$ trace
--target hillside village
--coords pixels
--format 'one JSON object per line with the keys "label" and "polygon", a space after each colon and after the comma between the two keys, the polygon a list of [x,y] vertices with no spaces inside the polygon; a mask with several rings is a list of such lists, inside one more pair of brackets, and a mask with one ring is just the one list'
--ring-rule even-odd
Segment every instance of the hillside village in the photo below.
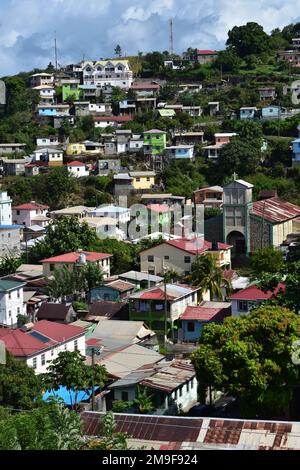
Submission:
{"label": "hillside village", "polygon": [[[300,80],[300,23],[267,34],[257,23],[248,23],[230,30],[225,51],[189,49],[181,55],[153,52],[125,58],[119,45],[114,58],[88,60],[64,66],[50,63],[47,68],[2,78],[0,85],[0,340],[8,355],[11,371],[23,364],[35,385],[29,393],[29,404],[8,389],[0,375],[0,405],[24,409],[40,395],[45,402],[53,393],[70,409],[80,412],[88,435],[96,436],[95,413],[117,412],[117,425],[127,432],[126,415],[150,414],[164,420],[203,416],[234,420],[273,420],[298,421],[300,416],[299,398],[300,380],[299,366],[292,362],[293,344],[300,335],[300,165]],[[136,440],[162,449],[166,442],[196,442],[198,434],[188,439],[174,434],[166,439],[161,430],[147,438],[138,430],[130,430]],[[72,371],[72,362],[83,367],[88,378],[68,385],[62,370]],[[289,435],[285,442],[270,444],[270,448],[299,448],[299,444],[289,445]],[[218,438],[206,439],[201,444],[219,444]]]}

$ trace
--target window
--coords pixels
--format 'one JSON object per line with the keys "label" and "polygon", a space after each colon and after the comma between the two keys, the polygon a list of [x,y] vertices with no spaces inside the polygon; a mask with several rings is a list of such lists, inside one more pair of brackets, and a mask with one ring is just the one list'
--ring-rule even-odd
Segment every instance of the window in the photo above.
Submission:
{"label": "window", "polygon": [[17,311],[17,315],[20,315],[20,308],[18,306]]}
{"label": "window", "polygon": [[11,299],[11,292],[8,293],[8,298]]}
{"label": "window", "polygon": [[20,215],[20,210],[17,210],[17,215]]}
{"label": "window", "polygon": [[51,272],[54,271],[55,267],[54,264],[50,264],[49,267],[49,268]]}
{"label": "window", "polygon": [[155,270],[153,269],[149,269],[148,272],[148,274],[153,275],[155,275]]}
{"label": "window", "polygon": [[186,389],[188,393],[189,391],[189,384],[190,386],[189,381],[186,385]]}
{"label": "window", "polygon": [[17,293],[17,297],[20,298],[20,290],[18,290]]}
{"label": "window", "polygon": [[195,388],[194,387],[194,377],[191,381],[191,389]]}
{"label": "window", "polygon": [[41,364],[42,366],[45,365],[45,361],[46,363],[45,358],[45,354],[42,354],[41,359]]}
{"label": "window", "polygon": [[179,396],[182,397],[182,386],[179,390]]}
{"label": "window", "polygon": [[147,182],[150,182],[150,177],[147,177]]}
{"label": "window", "polygon": [[74,350],[78,350],[78,340],[75,340],[74,343]]}
{"label": "window", "polygon": [[67,344],[64,345],[64,349],[66,352],[67,348]]}
{"label": "window", "polygon": [[148,262],[154,262],[154,256],[152,255],[148,255]]}
{"label": "window", "polygon": [[166,260],[169,260],[169,256],[165,255],[167,256],[164,256],[165,261]]}
{"label": "window", "polygon": [[249,302],[245,301],[242,300],[238,302],[238,310],[243,312],[247,312],[248,310],[248,303]]}
{"label": "window", "polygon": [[51,356],[55,355],[54,354],[54,349],[52,349],[51,352]]}
{"label": "window", "polygon": [[178,399],[177,398],[177,389],[174,393],[174,400]]}
{"label": "window", "polygon": [[33,368],[36,369],[37,367],[37,358],[35,358],[37,357],[33,358]]}
{"label": "window", "polygon": [[129,401],[129,397],[128,392],[124,391],[122,391],[121,396],[122,401]]}
{"label": "window", "polygon": [[136,180],[136,182],[140,182],[140,177],[137,177]]}
{"label": "window", "polygon": [[184,259],[184,263],[190,263],[191,261],[191,257],[189,256],[185,256]]}
{"label": "window", "polygon": [[195,326],[194,322],[188,322],[187,327],[188,332],[194,332],[195,330]]}

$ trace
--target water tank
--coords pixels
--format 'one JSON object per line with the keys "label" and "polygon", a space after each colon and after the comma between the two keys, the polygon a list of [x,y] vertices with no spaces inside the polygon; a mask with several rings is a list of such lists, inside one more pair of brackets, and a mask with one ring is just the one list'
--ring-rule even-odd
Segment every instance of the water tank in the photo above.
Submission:
{"label": "water tank", "polygon": [[84,265],[86,264],[86,257],[85,253],[80,253],[79,258],[79,264]]}

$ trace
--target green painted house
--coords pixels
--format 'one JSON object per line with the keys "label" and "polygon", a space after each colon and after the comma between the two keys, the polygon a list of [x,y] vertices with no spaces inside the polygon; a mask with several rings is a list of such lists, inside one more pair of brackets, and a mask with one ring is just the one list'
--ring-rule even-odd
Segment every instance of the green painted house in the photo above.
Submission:
{"label": "green painted house", "polygon": [[82,95],[82,91],[79,87],[79,80],[74,79],[74,80],[62,85],[62,99],[64,103],[66,101],[71,97],[76,101],[81,99]]}
{"label": "green painted house", "polygon": [[165,151],[167,142],[167,136],[166,132],[157,129],[153,129],[148,131],[144,132],[144,148],[145,154],[156,156],[154,155],[163,155]]}

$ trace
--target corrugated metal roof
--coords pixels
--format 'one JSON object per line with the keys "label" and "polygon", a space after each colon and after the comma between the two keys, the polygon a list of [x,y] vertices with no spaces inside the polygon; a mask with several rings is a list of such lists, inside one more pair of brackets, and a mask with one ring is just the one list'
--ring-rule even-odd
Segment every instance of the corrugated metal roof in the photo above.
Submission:
{"label": "corrugated metal roof", "polygon": [[194,367],[186,362],[182,361],[174,361],[159,370],[152,375],[145,379],[140,382],[140,385],[153,389],[162,391],[167,393],[171,393],[171,392],[192,379],[196,374]]}
{"label": "corrugated metal roof", "polygon": [[298,217],[300,214],[300,207],[290,203],[282,200],[276,197],[271,198],[254,202],[251,214],[258,217],[263,218],[268,221],[275,224],[284,222],[291,219]]}

